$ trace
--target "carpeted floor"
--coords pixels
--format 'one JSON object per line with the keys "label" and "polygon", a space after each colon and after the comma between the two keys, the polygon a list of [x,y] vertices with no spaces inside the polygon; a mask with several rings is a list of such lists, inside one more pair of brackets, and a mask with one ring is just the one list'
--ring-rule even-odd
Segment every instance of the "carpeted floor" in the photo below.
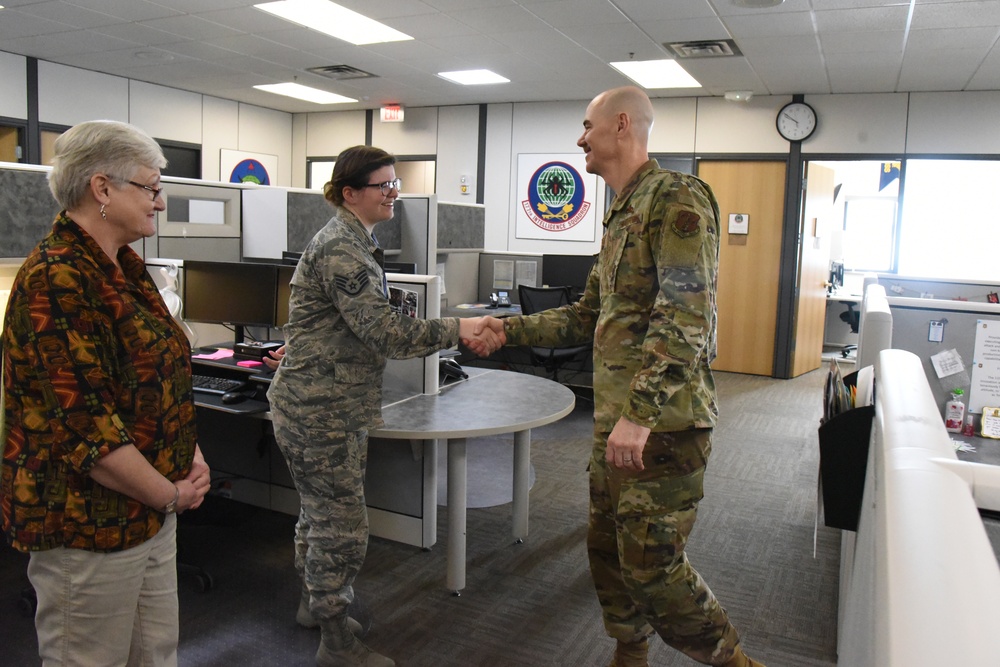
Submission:
{"label": "carpeted floor", "polygon": [[[590,448],[593,407],[581,400],[575,413],[560,422],[533,431],[532,461],[537,477],[531,491],[530,536],[523,545],[511,544],[509,504],[469,510],[467,586],[461,597],[452,597],[444,588],[447,507],[439,508],[439,543],[427,551],[373,538],[356,590],[375,623],[366,641],[375,649],[410,667],[607,666],[614,646],[604,633],[586,562],[584,542],[587,507],[586,463]],[[708,471],[706,495],[688,549],[690,558],[728,610],[750,654],[771,667],[828,667],[835,664],[839,531],[820,526],[816,558],[812,551],[818,451],[816,437],[825,369],[789,381],[719,372],[717,376],[722,414]],[[179,540],[182,559],[205,566],[214,576],[215,588],[203,594],[192,576],[181,577],[181,666],[186,667],[312,666],[319,633],[298,627],[293,619],[300,589],[292,564],[291,538],[295,518],[215,498],[212,503],[182,524]],[[0,561],[0,665],[38,666],[32,622],[14,608],[18,591],[25,585],[23,556],[3,546]],[[650,652],[651,666],[686,666],[696,664],[656,640]]]}

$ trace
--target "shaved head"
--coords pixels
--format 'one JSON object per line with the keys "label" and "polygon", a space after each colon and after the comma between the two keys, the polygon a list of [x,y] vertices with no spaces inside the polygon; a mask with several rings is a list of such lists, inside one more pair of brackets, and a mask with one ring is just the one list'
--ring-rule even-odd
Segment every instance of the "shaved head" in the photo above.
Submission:
{"label": "shaved head", "polygon": [[597,96],[594,101],[595,107],[599,109],[599,113],[615,115],[622,113],[627,114],[631,120],[637,136],[643,140],[648,139],[653,123],[654,114],[652,104],[645,92],[635,86],[625,86],[606,91]]}
{"label": "shaved head", "polygon": [[636,86],[626,86],[605,91],[594,98],[588,105],[583,123],[584,131],[577,143],[585,152],[588,172],[600,175],[613,190],[618,191],[638,169],[649,160],[647,149],[654,116],[652,104],[644,91]]}

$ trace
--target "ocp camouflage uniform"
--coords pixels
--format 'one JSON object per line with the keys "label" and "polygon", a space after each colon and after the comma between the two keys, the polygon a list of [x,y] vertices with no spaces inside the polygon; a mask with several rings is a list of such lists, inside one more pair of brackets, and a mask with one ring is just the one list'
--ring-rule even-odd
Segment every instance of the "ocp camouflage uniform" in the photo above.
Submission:
{"label": "ocp camouflage uniform", "polygon": [[[702,663],[722,664],[733,656],[740,639],[715,597],[688,561],[684,550],[703,492],[703,477],[718,413],[711,363],[715,356],[716,290],[719,243],[719,209],[709,186],[693,176],[662,170],[650,159],[618,194],[605,218],[602,249],[579,302],[530,316],[505,318],[507,344],[565,346],[594,341],[595,436],[590,465],[591,505],[587,549],[608,635],[626,643],[635,643],[655,631],[670,645]],[[642,454],[644,471],[623,471],[607,464],[605,455],[608,437],[620,417],[652,429]]]}
{"label": "ocp camouflage uniform", "polygon": [[284,330],[287,350],[268,391],[276,441],[286,460],[301,501],[295,539],[295,563],[310,593],[310,612],[317,622],[343,615],[353,598],[352,584],[363,563],[368,542],[368,522],[363,488],[369,430],[381,425],[382,377],[387,358],[421,357],[458,343],[458,318],[426,320],[399,315],[390,310],[382,266],[382,250],[353,213],[339,206],[333,218],[318,232],[305,249],[292,278],[289,321]]}

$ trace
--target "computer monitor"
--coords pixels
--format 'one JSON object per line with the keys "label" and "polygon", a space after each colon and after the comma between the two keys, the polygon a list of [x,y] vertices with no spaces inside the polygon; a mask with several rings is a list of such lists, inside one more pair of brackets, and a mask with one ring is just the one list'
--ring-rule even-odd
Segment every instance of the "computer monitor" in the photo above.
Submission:
{"label": "computer monitor", "polygon": [[290,281],[295,271],[295,266],[279,266],[277,277],[276,304],[275,326],[280,328],[287,324],[289,317],[289,305],[291,293]]}
{"label": "computer monitor", "polygon": [[831,289],[835,290],[843,287],[844,283],[844,263],[839,261],[831,261],[830,270],[830,276],[829,281],[831,285]]}
{"label": "computer monitor", "polygon": [[243,326],[262,326],[271,327],[276,325],[278,265],[274,264],[185,260],[183,287],[184,318],[196,322],[233,325],[235,329],[235,343],[243,342]]}
{"label": "computer monitor", "polygon": [[569,286],[574,297],[583,292],[591,269],[596,261],[596,255],[571,255],[543,254],[542,259],[542,284],[550,286]]}

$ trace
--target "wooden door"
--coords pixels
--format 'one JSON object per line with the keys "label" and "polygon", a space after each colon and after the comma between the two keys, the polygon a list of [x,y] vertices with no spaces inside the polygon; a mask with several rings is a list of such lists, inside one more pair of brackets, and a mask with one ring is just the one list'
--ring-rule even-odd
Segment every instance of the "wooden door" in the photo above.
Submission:
{"label": "wooden door", "polygon": [[[773,374],[786,165],[784,161],[701,161],[697,174],[712,187],[720,204],[721,220],[721,239],[718,287],[718,355],[712,367],[717,370],[769,376]],[[729,234],[730,214],[748,215],[747,235]]]}
{"label": "wooden door", "polygon": [[834,183],[835,175],[832,169],[810,163],[807,169],[803,213],[800,224],[799,251],[794,347],[792,354],[791,378],[820,367],[822,360],[822,355],[826,314],[826,282],[829,276],[830,238],[833,222]]}

